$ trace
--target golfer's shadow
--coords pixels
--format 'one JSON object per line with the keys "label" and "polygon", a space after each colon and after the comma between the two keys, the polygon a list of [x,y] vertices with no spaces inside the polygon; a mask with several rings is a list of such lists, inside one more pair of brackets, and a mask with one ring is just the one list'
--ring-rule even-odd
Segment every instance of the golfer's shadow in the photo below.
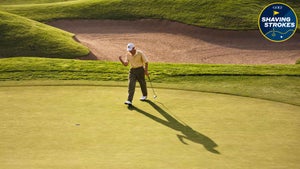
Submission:
{"label": "golfer's shadow", "polygon": [[213,140],[206,136],[191,128],[190,126],[183,124],[168,113],[165,111],[163,109],[153,102],[149,100],[145,101],[145,102],[150,104],[153,108],[163,116],[167,120],[164,120],[146,112],[134,106],[129,106],[128,109],[137,111],[138,112],[144,115],[157,122],[177,131],[181,131],[182,135],[177,134],[178,139],[184,144],[188,144],[188,143],[184,141],[187,140],[192,141],[199,144],[202,144],[206,150],[210,151],[212,153],[219,154],[221,153],[214,149],[218,146]]}

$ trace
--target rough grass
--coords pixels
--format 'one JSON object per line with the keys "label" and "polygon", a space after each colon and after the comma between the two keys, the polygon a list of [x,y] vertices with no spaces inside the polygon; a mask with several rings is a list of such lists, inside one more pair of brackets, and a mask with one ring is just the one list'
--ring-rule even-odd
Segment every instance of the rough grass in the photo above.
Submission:
{"label": "rough grass", "polygon": [[[156,87],[180,89],[232,94],[278,101],[296,105],[300,105],[300,100],[298,99],[300,95],[300,65],[212,65],[190,64],[168,64],[154,63],[149,65],[151,77]],[[87,80],[87,83],[93,85],[97,81],[113,81],[111,85],[115,85],[123,81],[122,86],[126,85],[128,68],[123,67],[119,62],[86,61],[59,59],[33,58],[10,58],[10,59],[0,59],[0,80],[3,81],[41,80]]]}
{"label": "rough grass", "polygon": [[[1,80],[19,80],[6,73],[17,73],[17,77],[26,80],[32,80],[41,78],[58,79],[74,80],[84,78],[87,80],[126,80],[128,76],[123,74],[127,72],[127,68],[122,66],[117,62],[93,61],[84,61],[76,60],[58,59],[36,58],[21,58],[8,58],[0,60],[0,71],[2,74]],[[189,79],[193,82],[194,77],[205,76],[213,76],[217,75],[222,76],[296,76],[294,77],[300,76],[300,65],[222,65],[188,64],[175,64],[153,63],[149,67],[151,76],[159,82],[165,81],[177,82],[178,79],[183,78]],[[33,76],[24,77],[28,73]],[[72,78],[67,74],[73,74]]]}
{"label": "rough grass", "polygon": [[0,57],[21,56],[42,56],[46,57],[67,58],[73,58],[86,55],[90,52],[88,49],[75,41],[72,34],[58,29],[26,18],[0,11],[0,30],[1,34],[0,43],[1,44],[0,51]]}
{"label": "rough grass", "polygon": [[0,4],[5,5],[9,5],[24,4],[36,4],[51,3],[60,2],[73,1],[75,0],[1,0]]}
{"label": "rough grass", "polygon": [[[257,29],[257,19],[260,12],[265,6],[274,1],[268,0],[237,0],[239,1],[229,0],[225,1],[221,0],[211,1],[213,0],[158,0],[129,0],[125,1],[115,0],[78,0],[76,1],[72,1],[57,3],[40,4],[18,5],[4,5],[0,6],[0,9],[4,10],[37,20],[42,21],[46,21],[55,19],[70,18],[105,19],[130,19],[151,18],[172,20],[184,23],[205,27],[223,29],[244,30]],[[300,3],[295,1],[288,0],[282,1],[293,7],[297,14],[300,14]]]}

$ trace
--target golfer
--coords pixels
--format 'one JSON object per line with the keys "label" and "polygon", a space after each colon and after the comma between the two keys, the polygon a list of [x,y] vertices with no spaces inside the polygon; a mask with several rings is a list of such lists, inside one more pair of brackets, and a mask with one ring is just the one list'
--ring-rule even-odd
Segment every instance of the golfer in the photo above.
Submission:
{"label": "golfer", "polygon": [[129,79],[128,92],[128,96],[127,101],[124,103],[131,106],[135,90],[136,82],[137,81],[139,82],[143,96],[139,99],[144,102],[147,98],[147,88],[145,79],[145,75],[149,77],[148,70],[148,60],[145,54],[144,55],[142,51],[136,49],[134,44],[130,42],[127,46],[127,53],[124,60],[123,61],[122,56],[118,56],[120,61],[124,66],[128,66],[130,63]]}

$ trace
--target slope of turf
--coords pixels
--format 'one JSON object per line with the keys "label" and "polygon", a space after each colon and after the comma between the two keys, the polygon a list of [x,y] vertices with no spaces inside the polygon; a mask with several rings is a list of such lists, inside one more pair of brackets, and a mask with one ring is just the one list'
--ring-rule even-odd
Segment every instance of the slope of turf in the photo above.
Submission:
{"label": "slope of turf", "polygon": [[[300,105],[300,82],[299,78],[300,74],[300,65],[211,65],[189,64],[166,64],[154,63],[149,65],[150,74],[153,81],[157,87],[183,89],[231,94],[274,100],[291,104]],[[113,81],[111,85],[120,84],[117,82],[126,82],[128,68],[123,67],[120,63],[113,62],[91,61],[70,60],[64,59],[28,58],[10,58],[10,59],[0,59],[0,80],[2,81],[41,80],[85,80],[92,85],[98,85],[96,81]],[[126,86],[126,83],[121,84]]]}
{"label": "slope of turf", "polygon": [[87,55],[90,52],[87,48],[78,43],[72,38],[74,35],[70,33],[54,28],[49,26],[26,18],[0,11],[0,30],[1,34],[0,43],[1,44],[0,51],[0,57],[19,56],[35,56],[71,58]]}
{"label": "slope of turf", "polygon": [[73,1],[75,0],[1,0],[0,4],[5,5],[9,5],[24,4],[36,4],[51,3],[60,2]]}
{"label": "slope of turf", "polygon": [[[150,18],[174,20],[185,23],[204,27],[226,29],[240,30],[257,29],[257,19],[260,12],[266,5],[275,1],[267,0],[246,0],[240,1],[226,0],[228,1],[218,0],[213,1],[211,0],[155,0],[129,0],[125,1],[115,0],[77,0],[57,3],[18,5],[1,5],[0,9],[14,13],[40,21],[46,21],[54,19],[69,18],[105,19],[131,19]],[[285,0],[284,2],[293,7],[297,14],[300,14],[300,3],[295,1]],[[43,1],[34,0],[35,3],[42,3]],[[20,0],[16,1],[20,4]],[[29,3],[33,3],[30,0]]]}
{"label": "slope of turf", "polygon": [[300,107],[255,99],[216,94],[173,90],[157,90],[158,96],[156,100],[145,102],[138,101],[141,91],[136,92],[135,107],[129,109],[123,104],[127,91],[126,87],[72,86],[44,86],[22,87],[0,87],[0,105],[1,109],[0,128],[1,138],[0,147],[1,151],[0,162],[0,168],[11,169],[34,169],[73,168],[105,169],[118,168],[151,169],[156,168],[173,169],[192,168],[237,169],[298,168],[300,159],[299,130]]}

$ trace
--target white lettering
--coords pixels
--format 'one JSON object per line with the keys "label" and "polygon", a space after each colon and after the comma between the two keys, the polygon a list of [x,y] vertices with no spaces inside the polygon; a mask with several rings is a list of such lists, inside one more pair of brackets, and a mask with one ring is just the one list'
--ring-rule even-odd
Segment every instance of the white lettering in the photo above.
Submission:
{"label": "white lettering", "polygon": [[289,17],[262,17],[261,21],[264,22],[291,22],[291,18]]}

